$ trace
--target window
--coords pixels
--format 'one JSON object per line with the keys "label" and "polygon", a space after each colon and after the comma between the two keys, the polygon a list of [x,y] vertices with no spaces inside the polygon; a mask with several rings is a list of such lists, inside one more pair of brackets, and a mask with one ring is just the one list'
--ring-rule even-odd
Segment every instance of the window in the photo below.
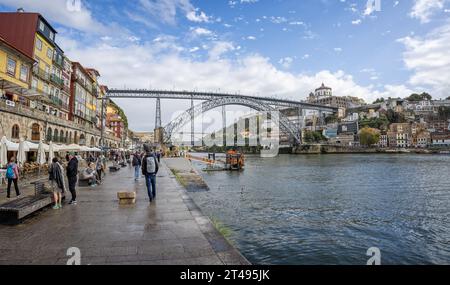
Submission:
{"label": "window", "polygon": [[16,68],[16,63],[17,65],[16,61],[10,58],[8,58],[7,71],[8,74],[14,77],[15,76]]}
{"label": "window", "polygon": [[38,80],[35,78],[32,79],[32,84],[31,85],[33,89],[37,89],[38,87]]}
{"label": "window", "polygon": [[20,134],[20,130],[18,125],[17,124],[13,126],[12,129],[12,139],[19,139]]}
{"label": "window", "polygon": [[36,40],[36,47],[38,50],[42,51],[42,42],[38,37]]}
{"label": "window", "polygon": [[55,39],[55,35],[51,30],[50,32],[50,38],[53,42]]}
{"label": "window", "polygon": [[21,65],[20,74],[20,80],[26,82],[28,81],[29,67],[23,64]]}
{"label": "window", "polygon": [[40,128],[39,124],[36,124],[36,123],[32,125],[32,141],[40,141]]}
{"label": "window", "polygon": [[47,56],[49,59],[53,59],[53,50],[50,48],[48,48],[47,51]]}
{"label": "window", "polygon": [[52,135],[53,133],[51,128],[49,128],[47,132],[47,140],[48,142],[52,141],[52,137],[53,139]]}
{"label": "window", "polygon": [[58,130],[56,130],[54,131],[53,142],[59,142],[59,134]]}
{"label": "window", "polygon": [[43,33],[45,29],[45,23],[42,21],[40,21],[39,26],[39,28]]}

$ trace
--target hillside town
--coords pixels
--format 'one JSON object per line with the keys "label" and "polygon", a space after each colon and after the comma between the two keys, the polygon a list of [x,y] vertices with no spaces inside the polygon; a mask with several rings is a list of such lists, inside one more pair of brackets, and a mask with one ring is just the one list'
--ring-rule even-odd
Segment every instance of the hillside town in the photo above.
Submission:
{"label": "hillside town", "polygon": [[[307,121],[304,136],[305,140],[311,142],[323,142],[348,146],[376,146],[382,148],[417,148],[450,147],[450,97],[440,100],[433,100],[432,96],[426,93],[418,94],[399,94],[402,98],[380,98],[371,104],[367,104],[359,98],[334,96],[331,88],[323,85],[310,94],[307,102],[318,103],[339,108],[338,115],[318,119],[314,113]],[[323,120],[321,127],[316,126],[316,119]],[[311,132],[319,132],[321,136],[311,136]]]}

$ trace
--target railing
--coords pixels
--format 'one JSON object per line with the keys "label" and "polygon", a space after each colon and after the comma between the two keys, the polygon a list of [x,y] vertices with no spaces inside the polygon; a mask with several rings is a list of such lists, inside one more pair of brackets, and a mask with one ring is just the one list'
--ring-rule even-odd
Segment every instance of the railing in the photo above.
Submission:
{"label": "railing", "polygon": [[50,73],[36,66],[33,69],[33,73],[42,79],[48,81],[50,80]]}
{"label": "railing", "polygon": [[52,82],[56,84],[60,87],[63,87],[64,83],[65,82],[54,74],[51,74],[50,78]]}
{"label": "railing", "polygon": [[[23,116],[36,119],[36,120],[45,121],[62,126],[76,130],[83,131],[90,130],[90,134],[97,136],[101,136],[100,130],[91,127],[90,124],[77,124],[73,121],[65,120],[53,115],[48,114],[48,113],[41,110],[20,104],[15,104],[15,106],[9,106],[6,104],[6,100],[0,99],[0,112],[11,112],[19,116]],[[110,136],[105,133],[104,135],[105,139],[112,140],[117,139],[113,136]]]}
{"label": "railing", "polygon": [[63,85],[63,89],[66,93],[70,94],[71,92],[70,91],[70,87],[69,87],[65,85]]}

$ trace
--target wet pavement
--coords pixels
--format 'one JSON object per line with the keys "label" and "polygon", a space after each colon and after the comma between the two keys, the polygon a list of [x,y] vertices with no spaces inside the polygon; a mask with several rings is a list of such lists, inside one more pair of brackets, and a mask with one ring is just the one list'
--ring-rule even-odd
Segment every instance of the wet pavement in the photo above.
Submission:
{"label": "wet pavement", "polygon": [[[157,178],[157,200],[150,205],[146,192],[145,181],[141,178],[139,182],[134,182],[134,172],[130,167],[124,168],[118,172],[107,174],[104,184],[95,188],[87,187],[78,189],[78,205],[72,206],[65,204],[62,210],[46,209],[25,220],[22,224],[13,226],[0,225],[0,264],[66,264],[70,257],[67,253],[68,248],[77,247],[81,252],[81,264],[107,264],[128,265],[137,264],[160,265],[197,265],[248,264],[247,260],[216,230],[209,219],[204,216],[163,162]],[[137,205],[119,206],[116,192],[137,191]]]}

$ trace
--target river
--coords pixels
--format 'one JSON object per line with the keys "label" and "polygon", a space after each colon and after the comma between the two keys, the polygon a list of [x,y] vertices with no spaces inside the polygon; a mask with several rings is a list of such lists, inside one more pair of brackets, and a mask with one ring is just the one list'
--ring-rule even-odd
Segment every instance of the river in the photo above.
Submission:
{"label": "river", "polygon": [[[247,156],[245,172],[217,172],[207,173],[199,171],[212,190],[206,192],[190,193],[194,200],[207,215],[218,220],[231,230],[230,240],[252,264],[295,265],[349,264],[364,265],[370,257],[366,255],[368,248],[376,247],[381,250],[381,264],[450,264],[450,156],[380,154],[376,155],[352,155],[282,155],[273,159],[263,159],[256,156]],[[201,169],[202,165],[195,163],[196,168]]]}

